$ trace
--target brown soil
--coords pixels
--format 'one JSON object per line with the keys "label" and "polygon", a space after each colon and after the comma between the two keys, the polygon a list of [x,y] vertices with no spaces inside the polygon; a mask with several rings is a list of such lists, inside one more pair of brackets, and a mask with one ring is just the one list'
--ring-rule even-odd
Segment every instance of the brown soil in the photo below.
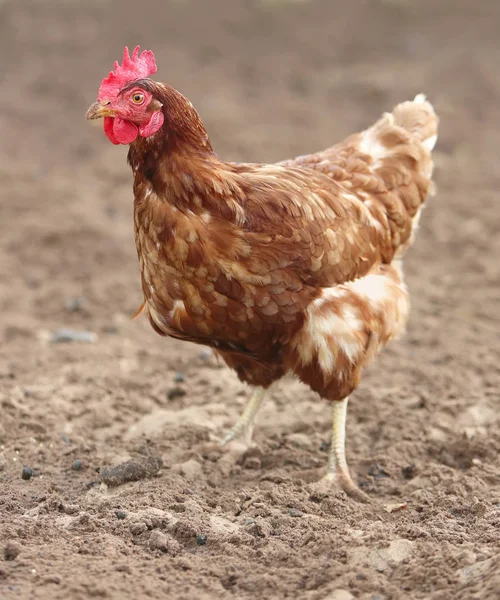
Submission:
{"label": "brown soil", "polygon": [[[169,598],[444,599],[497,599],[500,595],[500,366],[500,212],[498,154],[500,143],[500,2],[462,0],[256,1],[215,0],[67,1],[4,0],[0,4],[1,95],[0,352],[0,598],[5,599]],[[159,65],[158,77],[183,91],[196,104],[221,155],[233,159],[270,161],[319,149],[372,122],[383,111],[423,90],[435,104],[443,122],[436,157],[439,192],[426,209],[417,241],[405,264],[414,307],[406,338],[390,347],[366,375],[350,406],[348,453],[353,474],[376,503],[362,506],[338,493],[315,496],[308,484],[326,462],[330,409],[299,383],[285,382],[263,409],[256,437],[258,447],[237,460],[210,449],[206,442],[225,431],[237,417],[248,392],[202,348],[157,337],[144,320],[129,321],[141,300],[132,228],[132,188],[125,147],[114,147],[83,119],[100,83],[126,42],[154,48]],[[96,341],[53,344],[51,334],[61,327],[94,332]],[[407,509],[388,513],[382,506],[406,501]],[[23,465],[32,469],[31,480],[22,479]]]}

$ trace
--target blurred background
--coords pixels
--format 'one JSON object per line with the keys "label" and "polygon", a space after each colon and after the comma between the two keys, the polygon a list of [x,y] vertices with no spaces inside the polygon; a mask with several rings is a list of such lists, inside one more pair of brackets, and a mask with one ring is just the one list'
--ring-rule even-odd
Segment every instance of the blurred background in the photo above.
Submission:
{"label": "blurred background", "polygon": [[[202,348],[158,338],[144,321],[129,321],[142,301],[132,225],[132,177],[126,162],[127,147],[110,145],[100,123],[85,122],[85,111],[96,98],[99,85],[127,46],[153,49],[159,67],[155,78],[179,89],[197,108],[221,158],[264,163],[319,150],[372,123],[397,103],[424,92],[442,119],[435,157],[438,192],[424,212],[417,241],[405,260],[413,310],[406,338],[390,347],[366,377],[353,402],[348,440],[352,468],[361,478],[375,458],[392,477],[375,477],[371,494],[396,497],[401,469],[416,464],[419,476],[398,486],[445,519],[451,494],[460,506],[472,506],[467,497],[472,489],[484,511],[453,525],[455,533],[441,526],[441,546],[419,547],[412,559],[413,572],[378,569],[371,562],[360,579],[350,577],[362,563],[335,555],[335,543],[321,545],[325,534],[301,528],[302,559],[291,565],[285,550],[268,549],[265,528],[254,536],[264,548],[260,556],[238,550],[218,531],[219,572],[204,571],[193,558],[182,585],[189,587],[202,572],[204,593],[222,598],[229,588],[241,598],[260,588],[262,597],[291,593],[300,583],[312,599],[332,590],[332,577],[359,597],[406,584],[428,597],[430,592],[469,589],[464,597],[488,598],[487,577],[476,597],[467,586],[478,583],[456,573],[474,559],[459,553],[462,542],[478,560],[494,558],[494,525],[489,510],[499,498],[500,266],[500,42],[500,3],[490,0],[87,0],[0,0],[0,401],[0,497],[12,513],[3,535],[19,540],[28,559],[0,572],[15,599],[31,593],[25,579],[37,583],[40,597],[89,598],[87,574],[97,574],[107,556],[124,557],[133,535],[107,524],[108,498],[87,495],[86,485],[100,465],[117,462],[145,442],[162,454],[169,480],[128,489],[112,501],[130,511],[148,493],[148,505],[167,507],[184,488],[191,445],[227,428],[237,415],[246,395],[232,373],[217,368]],[[228,520],[242,486],[261,490],[260,477],[292,478],[285,495],[293,496],[298,473],[324,464],[329,424],[328,408],[292,381],[265,408],[257,440],[265,455],[239,474],[194,460],[201,514],[208,519],[218,504]],[[366,544],[386,544],[401,537],[434,539],[437,524],[410,510],[400,523],[374,533]],[[62,535],[56,503],[72,505],[91,516],[77,533],[90,549],[86,558],[63,559],[74,551],[74,534]],[[325,527],[354,548],[362,543],[348,537],[349,517],[365,530],[378,518],[358,507],[343,504],[348,515],[341,525],[326,521]],[[26,529],[25,515],[44,499],[57,497],[36,531]],[[261,498],[270,515],[290,508],[282,497]],[[327,517],[340,509],[296,502],[292,505]],[[133,542],[140,558],[152,558],[148,543],[138,533]],[[30,494],[19,476],[22,463],[35,471]],[[56,567],[59,585],[28,573],[35,567],[51,573]],[[103,587],[112,598],[124,576],[115,573]],[[440,563],[434,575],[421,576],[431,557]],[[275,560],[284,568],[267,576],[266,562]],[[134,578],[157,566],[130,568]],[[73,459],[82,460],[83,471],[70,471]],[[148,584],[133,580],[122,594]],[[52,567],[38,549],[50,547]],[[180,586],[160,588],[182,597]],[[306,537],[319,541],[311,552]],[[96,539],[92,522],[104,533]],[[237,563],[240,578],[230,579]]]}
{"label": "blurred background", "polygon": [[[496,260],[486,266],[489,257],[498,256],[498,203],[494,195],[499,182],[496,148],[499,144],[500,78],[497,74],[499,9],[494,1],[364,0],[345,2],[334,0],[194,0],[123,2],[108,0],[81,2],[77,0],[0,2],[3,91],[0,100],[2,203],[3,248],[1,294],[4,319],[18,308],[30,317],[53,318],[64,294],[90,294],[89,301],[102,305],[104,291],[109,304],[128,311],[137,301],[135,252],[131,235],[131,177],[125,162],[126,147],[114,148],[102,135],[100,122],[93,128],[84,118],[87,106],[96,98],[98,86],[126,45],[154,49],[158,66],[157,79],[170,83],[190,98],[202,116],[217,152],[226,159],[265,162],[314,151],[370,124],[393,105],[423,91],[436,106],[442,121],[436,158],[440,197],[431,203],[422,226],[428,241],[419,243],[409,259],[413,269],[424,269],[427,295],[449,298],[450,308],[463,300],[463,292],[497,274]],[[474,309],[484,321],[492,319],[488,293]],[[106,289],[94,290],[97,281]],[[464,269],[464,259],[472,268]]]}

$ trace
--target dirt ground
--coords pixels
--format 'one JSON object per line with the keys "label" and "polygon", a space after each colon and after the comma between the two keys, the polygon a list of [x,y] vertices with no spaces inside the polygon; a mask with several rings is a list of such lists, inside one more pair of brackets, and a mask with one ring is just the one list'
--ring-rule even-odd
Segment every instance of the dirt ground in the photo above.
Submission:
{"label": "dirt ground", "polygon": [[[314,600],[495,599],[500,598],[500,202],[498,158],[500,143],[500,3],[491,1],[436,0],[335,0],[87,1],[4,0],[0,4],[1,95],[0,352],[0,599],[297,598]],[[249,393],[201,347],[159,338],[143,320],[129,320],[141,302],[138,268],[132,230],[132,188],[125,147],[115,147],[83,117],[101,82],[126,44],[153,48],[160,68],[156,77],[182,90],[200,111],[218,152],[227,159],[272,161],[317,150],[370,123],[396,103],[425,91],[441,116],[441,133],[436,152],[438,194],[425,209],[418,238],[405,263],[413,306],[407,336],[383,353],[352,398],[348,426],[348,454],[353,475],[376,502],[362,506],[340,493],[316,495],[309,486],[326,462],[330,409],[295,381],[284,382],[263,409],[256,435],[257,447],[240,458],[206,450],[207,442],[230,428]],[[121,475],[108,468],[130,461],[126,475],[140,480],[114,485]],[[87,332],[87,341],[66,343],[61,328]],[[388,513],[384,504],[407,502],[407,509]],[[22,479],[23,467],[31,469],[31,479]]]}

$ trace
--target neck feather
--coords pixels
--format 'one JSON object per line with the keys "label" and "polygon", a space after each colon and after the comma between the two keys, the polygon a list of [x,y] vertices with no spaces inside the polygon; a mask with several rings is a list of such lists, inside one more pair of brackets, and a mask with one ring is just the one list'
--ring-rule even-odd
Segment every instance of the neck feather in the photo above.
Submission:
{"label": "neck feather", "polygon": [[204,187],[208,178],[213,174],[215,165],[220,164],[213,150],[206,130],[198,114],[190,101],[172,87],[157,83],[148,79],[140,82],[161,103],[164,120],[163,126],[154,134],[145,138],[139,137],[130,146],[128,160],[134,173],[136,192],[148,188],[159,198],[174,204],[182,204],[191,203],[195,193],[196,181]]}

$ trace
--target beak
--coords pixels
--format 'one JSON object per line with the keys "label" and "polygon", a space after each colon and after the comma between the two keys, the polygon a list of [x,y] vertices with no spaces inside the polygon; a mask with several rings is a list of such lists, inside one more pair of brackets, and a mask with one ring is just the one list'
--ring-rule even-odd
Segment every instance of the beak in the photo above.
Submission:
{"label": "beak", "polygon": [[115,117],[116,111],[109,107],[110,102],[103,102],[95,101],[89,108],[86,114],[86,120],[94,120],[105,117]]}

